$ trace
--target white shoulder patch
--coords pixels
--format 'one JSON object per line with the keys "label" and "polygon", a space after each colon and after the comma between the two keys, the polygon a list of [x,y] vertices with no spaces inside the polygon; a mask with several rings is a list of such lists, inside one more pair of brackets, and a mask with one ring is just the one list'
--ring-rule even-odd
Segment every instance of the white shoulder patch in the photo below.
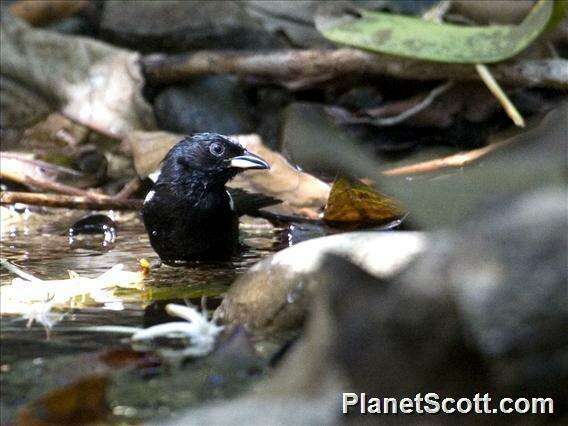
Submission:
{"label": "white shoulder patch", "polygon": [[144,204],[148,202],[154,197],[156,191],[152,190],[148,192],[144,200]]}
{"label": "white shoulder patch", "polygon": [[156,183],[161,173],[161,169],[158,169],[152,173],[149,174],[148,177],[150,179],[155,183]]}
{"label": "white shoulder patch", "polygon": [[230,205],[230,207],[232,211],[235,211],[235,207],[233,199],[229,191],[226,191],[229,197]]}

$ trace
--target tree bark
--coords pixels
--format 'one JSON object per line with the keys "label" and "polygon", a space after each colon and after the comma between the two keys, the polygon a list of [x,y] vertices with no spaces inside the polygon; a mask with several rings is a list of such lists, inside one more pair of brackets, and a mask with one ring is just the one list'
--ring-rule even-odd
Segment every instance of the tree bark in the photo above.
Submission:
{"label": "tree bark", "polygon": [[[174,55],[148,55],[141,60],[147,81],[154,84],[163,84],[181,81],[197,75],[216,74],[233,74],[241,76],[253,76],[274,80],[293,88],[300,88],[319,82],[347,76],[363,76],[386,75],[405,79],[424,80],[438,80],[449,79],[461,81],[481,81],[473,65],[437,63],[392,56],[376,54],[349,48],[323,50],[282,50],[263,53],[236,51],[200,51],[193,53]],[[563,59],[530,60],[524,59],[488,66],[496,80],[505,85],[546,87],[568,90],[568,61]]]}
{"label": "tree bark", "polygon": [[75,209],[100,210],[139,210],[142,206],[142,200],[136,199],[119,199],[111,197],[105,198],[93,198],[81,196],[75,196],[56,194],[47,194],[5,191],[0,194],[0,204],[13,204],[18,203],[50,207],[55,207]]}

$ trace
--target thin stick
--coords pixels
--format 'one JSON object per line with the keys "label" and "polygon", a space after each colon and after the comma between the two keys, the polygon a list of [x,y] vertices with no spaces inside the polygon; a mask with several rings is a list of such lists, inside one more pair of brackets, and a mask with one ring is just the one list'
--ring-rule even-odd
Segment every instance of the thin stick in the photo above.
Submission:
{"label": "thin stick", "polygon": [[100,198],[96,198],[55,194],[46,194],[4,191],[0,193],[0,204],[13,204],[18,203],[50,207],[58,207],[76,209],[99,210],[139,210],[142,206],[142,200],[136,199],[118,199],[110,197]]}
{"label": "thin stick", "polygon": [[447,168],[459,168],[471,163],[496,150],[511,142],[510,139],[485,146],[481,148],[456,154],[441,158],[400,167],[385,170],[381,172],[384,175],[392,176],[399,175],[405,175],[434,172]]}
{"label": "thin stick", "polygon": [[36,189],[41,190],[50,191],[62,194],[80,196],[91,198],[98,198],[102,196],[79,188],[77,188],[64,184],[53,181],[45,180],[40,180],[28,175],[23,177],[20,183],[23,183]]}
{"label": "thin stick", "polygon": [[378,111],[384,110],[384,106],[366,111],[367,115],[371,115],[373,117],[351,117],[345,121],[349,123],[372,123],[373,125],[387,127],[397,125],[428,108],[439,96],[447,92],[455,84],[452,80],[436,87],[432,90],[422,99],[414,105],[406,110],[396,115],[385,117],[377,116]]}
{"label": "thin stick", "polygon": [[127,199],[131,197],[141,186],[141,181],[139,177],[134,177],[134,178],[125,184],[124,187],[112,198],[119,199]]}
{"label": "thin stick", "polygon": [[525,122],[523,118],[512,102],[510,100],[500,86],[486,65],[482,64],[476,64],[475,68],[482,79],[491,92],[496,97],[516,126],[521,127],[525,127]]}

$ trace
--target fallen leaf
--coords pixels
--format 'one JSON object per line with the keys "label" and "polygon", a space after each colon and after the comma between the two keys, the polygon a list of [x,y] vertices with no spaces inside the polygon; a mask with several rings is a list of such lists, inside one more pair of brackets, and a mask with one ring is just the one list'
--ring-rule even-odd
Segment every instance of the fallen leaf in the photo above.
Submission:
{"label": "fallen leaf", "polygon": [[546,29],[557,23],[565,13],[566,2],[547,0],[540,0],[522,22],[518,25],[465,26],[427,21],[420,18],[357,9],[350,13],[343,7],[333,2],[323,7],[316,17],[316,27],[325,37],[335,42],[371,51],[425,60],[452,63],[494,63],[513,57],[522,51]]}
{"label": "fallen leaf", "polygon": [[403,208],[399,202],[378,192],[371,187],[362,183],[352,182],[344,178],[340,178],[335,181],[332,187],[328,201],[324,211],[324,219],[328,224],[332,224],[337,226],[348,227],[352,229],[369,226],[374,226],[401,219],[405,213]]}
{"label": "fallen leaf", "polygon": [[103,423],[110,413],[106,399],[106,394],[110,381],[118,373],[124,371],[142,371],[154,368],[162,363],[161,359],[152,352],[138,352],[122,347],[113,347],[93,353],[87,353],[67,360],[62,371],[62,365],[55,367],[48,364],[44,366],[42,376],[38,383],[39,387],[46,390],[39,394],[40,396],[28,403],[19,410],[16,424],[29,426],[66,425],[72,425],[91,424],[96,422]]}
{"label": "fallen leaf", "polygon": [[40,151],[44,151],[71,149],[75,149],[87,140],[89,129],[74,122],[60,113],[52,113],[43,120],[39,122],[35,125],[25,130],[21,141],[21,145],[28,150]]}
{"label": "fallen leaf", "polygon": [[[59,110],[72,119],[93,128],[102,129],[107,133],[120,138],[134,129],[151,129],[156,127],[151,107],[142,96],[144,81],[139,63],[139,54],[118,48],[84,37],[61,35],[55,32],[33,28],[8,13],[2,13],[0,17],[0,40],[2,47],[0,54],[0,76],[3,114],[19,119],[12,111],[19,109],[22,99],[31,106],[40,101],[45,101],[53,110]],[[17,123],[1,123],[7,127],[18,126]],[[6,94],[11,96],[4,100]]]}
{"label": "fallen leaf", "polygon": [[9,6],[10,13],[26,21],[30,24],[36,26],[42,26],[70,17],[89,6],[89,0],[36,0],[32,1],[20,0],[13,3]]}
{"label": "fallen leaf", "polygon": [[16,424],[23,426],[74,425],[86,424],[104,420],[110,413],[105,396],[109,381],[108,377],[101,375],[92,375],[62,388],[53,390],[36,401],[24,407],[19,411]]}

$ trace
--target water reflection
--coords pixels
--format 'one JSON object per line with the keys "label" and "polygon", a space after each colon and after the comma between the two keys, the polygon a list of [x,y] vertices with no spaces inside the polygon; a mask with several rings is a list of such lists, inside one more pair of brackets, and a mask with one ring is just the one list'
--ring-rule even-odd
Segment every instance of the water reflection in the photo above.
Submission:
{"label": "water reflection", "polygon": [[[196,300],[206,294],[213,302],[238,275],[262,258],[280,248],[280,232],[265,223],[256,223],[252,221],[241,227],[241,236],[246,248],[229,262],[196,262],[180,267],[163,266],[152,269],[143,290],[123,289],[115,292],[121,303],[98,305],[89,300],[78,309],[70,310],[63,321],[54,326],[51,339],[47,342],[42,326],[35,325],[30,329],[25,329],[25,321],[18,321],[12,316],[4,316],[0,319],[2,346],[2,364],[5,365],[17,360],[96,350],[120,342],[121,336],[102,333],[87,333],[80,330],[80,326],[113,325],[140,326],[154,321],[148,317],[153,310],[144,309],[157,301],[161,304],[171,301]],[[142,258],[148,259],[152,263],[158,263],[159,259],[150,246],[143,226],[135,213],[113,213],[112,218],[118,223],[119,231],[114,244],[106,244],[103,235],[84,236],[70,247],[68,239],[68,227],[78,219],[85,216],[84,212],[63,211],[56,214],[49,212],[45,214],[29,213],[3,230],[0,247],[2,257],[41,279],[68,279],[68,269],[91,278],[99,275],[118,263],[124,264],[126,270],[136,271]],[[0,281],[3,286],[10,283],[13,277],[6,270],[0,269]]]}

